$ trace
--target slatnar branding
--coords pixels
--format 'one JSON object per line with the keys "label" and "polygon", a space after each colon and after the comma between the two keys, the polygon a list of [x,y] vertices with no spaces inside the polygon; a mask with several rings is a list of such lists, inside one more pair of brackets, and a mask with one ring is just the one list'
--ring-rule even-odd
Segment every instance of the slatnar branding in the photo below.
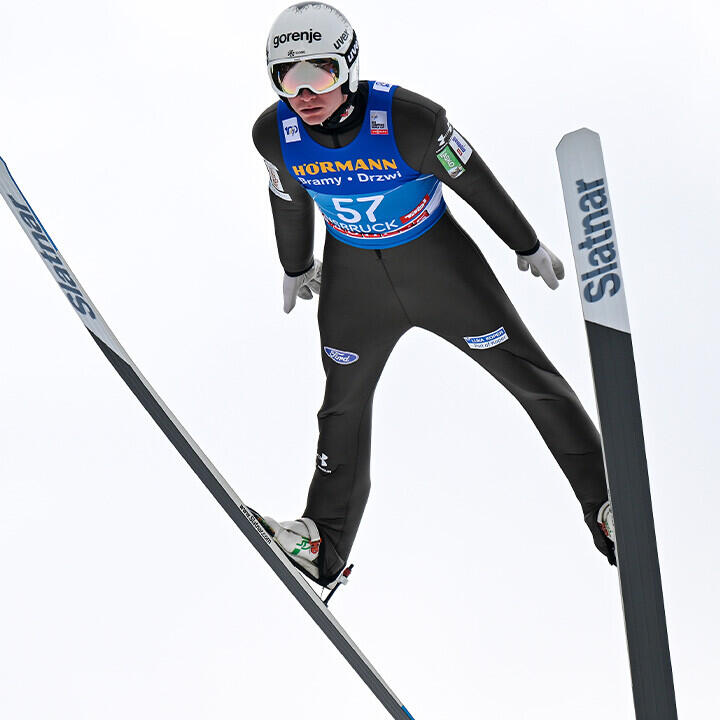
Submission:
{"label": "slatnar branding", "polygon": [[613,231],[609,217],[608,198],[604,177],[588,183],[581,179],[576,181],[577,193],[581,195],[578,206],[585,214],[582,221],[585,238],[578,246],[581,250],[587,251],[586,261],[593,269],[580,275],[583,284],[582,294],[588,302],[596,302],[604,297],[607,290],[612,297],[620,290],[622,282],[618,271],[617,252],[612,241]]}
{"label": "slatnar branding", "polygon": [[238,507],[246,518],[247,518],[254,528],[266,543],[268,545],[272,545],[272,540],[268,534],[259,522],[253,513],[248,510],[241,502]]}
{"label": "slatnar branding", "polygon": [[282,44],[292,41],[297,42],[304,41],[310,44],[314,42],[318,42],[322,40],[322,35],[319,31],[315,31],[311,28],[306,31],[295,31],[281,34],[273,37],[273,44],[274,48],[278,48]]}
{"label": "slatnar branding", "polygon": [[8,194],[9,198],[23,223],[29,227],[33,238],[38,247],[38,251],[48,265],[54,271],[57,283],[64,292],[71,304],[79,314],[88,316],[93,319],[97,319],[92,307],[86,299],[68,268],[64,264],[52,242],[45,233],[40,223],[29,208],[24,204],[16,200],[13,196]]}

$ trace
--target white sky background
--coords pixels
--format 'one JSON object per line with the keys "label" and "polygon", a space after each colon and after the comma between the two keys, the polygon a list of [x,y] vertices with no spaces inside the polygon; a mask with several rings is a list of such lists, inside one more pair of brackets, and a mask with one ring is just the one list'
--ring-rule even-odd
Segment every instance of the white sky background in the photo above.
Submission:
{"label": "white sky background", "polygon": [[[0,0],[0,153],[73,270],[135,362],[244,500],[283,520],[300,513],[314,465],[316,418],[323,390],[314,301],[284,316],[264,165],[251,144],[250,127],[274,98],[264,68],[264,37],[284,2],[244,3],[226,1],[12,2]],[[717,570],[717,315],[714,303],[718,249],[718,11],[712,2],[417,2],[412,5],[373,1],[340,4],[355,25],[361,44],[361,76],[398,83],[440,102],[570,273],[556,293],[515,268],[515,257],[471,209],[448,190],[449,207],[479,244],[538,341],[595,416],[589,363],[554,150],[562,134],[585,125],[601,134],[619,237],[639,379],[680,717],[705,719],[718,713],[720,574]],[[0,716],[14,719],[315,717],[385,718],[385,711],[259,558],[114,373],[64,300],[9,211],[0,208],[0,333]],[[396,348],[376,393],[371,497],[353,554],[355,577],[333,602],[335,613],[417,719],[469,716],[492,720],[633,718],[617,577],[595,550],[569,486],[519,405],[474,364],[435,337],[415,329]]]}

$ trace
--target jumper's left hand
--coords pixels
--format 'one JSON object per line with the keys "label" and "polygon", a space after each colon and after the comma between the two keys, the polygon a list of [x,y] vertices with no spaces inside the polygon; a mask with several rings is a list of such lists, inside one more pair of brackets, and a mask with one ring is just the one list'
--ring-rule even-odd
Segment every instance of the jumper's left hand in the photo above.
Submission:
{"label": "jumper's left hand", "polygon": [[533,253],[529,255],[517,255],[518,268],[522,271],[526,271],[530,268],[533,275],[537,277],[542,277],[546,284],[552,289],[556,289],[559,285],[558,281],[564,278],[564,268],[562,263],[556,255],[540,242],[538,249]]}

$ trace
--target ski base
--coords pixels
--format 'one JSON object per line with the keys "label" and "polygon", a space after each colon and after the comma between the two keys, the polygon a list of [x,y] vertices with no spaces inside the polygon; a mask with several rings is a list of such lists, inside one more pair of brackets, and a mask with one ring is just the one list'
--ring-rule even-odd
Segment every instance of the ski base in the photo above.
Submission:
{"label": "ski base", "polygon": [[12,177],[4,161],[0,157],[0,192],[61,290],[107,359],[151,417],[248,540],[309,615],[366,684],[394,720],[406,720],[410,714],[330,612],[317,594],[287,558],[255,516],[240,499],[143,376],[118,341],[72,272]]}

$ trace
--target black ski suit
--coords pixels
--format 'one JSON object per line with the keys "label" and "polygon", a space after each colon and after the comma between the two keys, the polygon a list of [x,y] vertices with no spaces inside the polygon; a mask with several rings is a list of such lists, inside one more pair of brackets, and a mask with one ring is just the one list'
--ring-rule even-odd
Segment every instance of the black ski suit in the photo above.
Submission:
{"label": "black ski suit", "polygon": [[[405,244],[378,250],[354,247],[326,233],[318,314],[326,389],[319,417],[317,464],[303,515],[316,521],[323,540],[320,551],[321,584],[333,579],[346,564],[370,491],[370,448],[373,393],[386,361],[399,338],[411,327],[422,327],[447,340],[487,370],[513,394],[527,412],[572,486],[598,547],[606,556],[610,551],[592,516],[608,498],[599,434],[571,388],[546,357],[521,320],[476,244],[447,211],[425,234]],[[398,87],[392,99],[392,121],[397,147],[406,163],[416,171],[435,175],[468,202],[511,249],[521,254],[533,251],[539,243],[533,230],[475,150],[459,176],[452,178],[435,153],[449,127],[443,107],[421,96]],[[287,275],[300,275],[313,265],[314,202],[284,164],[277,121],[277,105],[272,105],[256,120],[252,137],[261,156],[271,164],[271,204],[280,259]],[[367,108],[368,83],[361,82],[351,115],[334,129],[301,125],[314,141],[327,147],[342,148],[356,137]],[[500,329],[505,329],[506,340],[488,349],[473,349],[465,339]],[[322,348],[350,350],[360,358],[351,364],[338,364]]]}

